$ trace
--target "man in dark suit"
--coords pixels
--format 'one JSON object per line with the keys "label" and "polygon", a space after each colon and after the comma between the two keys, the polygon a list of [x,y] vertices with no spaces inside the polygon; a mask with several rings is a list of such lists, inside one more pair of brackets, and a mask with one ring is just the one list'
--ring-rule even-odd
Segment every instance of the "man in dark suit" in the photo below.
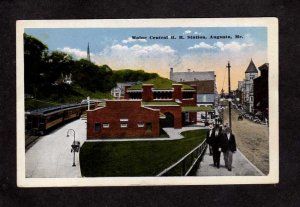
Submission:
{"label": "man in dark suit", "polygon": [[221,147],[221,145],[222,129],[220,129],[219,125],[216,125],[213,131],[212,142],[211,142],[213,154],[214,167],[215,165],[218,169],[220,166],[220,157],[221,151],[219,150]]}
{"label": "man in dark suit", "polygon": [[209,146],[209,154],[211,157],[213,153],[212,152],[212,144],[211,146],[213,139],[214,134],[213,131],[213,126],[211,123],[209,126],[209,130],[207,131],[206,138],[206,142]]}
{"label": "man in dark suit", "polygon": [[225,164],[225,167],[228,168],[228,171],[231,171],[232,167],[232,163],[233,153],[237,152],[236,151],[236,144],[235,137],[230,128],[231,127],[227,127],[224,134],[222,135],[220,144],[222,152],[223,152]]}

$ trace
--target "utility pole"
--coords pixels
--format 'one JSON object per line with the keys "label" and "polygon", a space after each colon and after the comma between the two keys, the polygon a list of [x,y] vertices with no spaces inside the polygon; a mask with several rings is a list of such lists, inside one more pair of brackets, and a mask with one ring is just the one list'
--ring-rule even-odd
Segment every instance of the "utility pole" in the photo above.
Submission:
{"label": "utility pole", "polygon": [[231,94],[231,90],[230,75],[230,71],[231,65],[230,67],[230,63],[228,60],[228,65],[226,66],[228,69],[228,93],[229,97],[228,98],[229,102],[228,100],[229,108],[229,126],[232,130],[231,114],[231,103],[232,99]]}

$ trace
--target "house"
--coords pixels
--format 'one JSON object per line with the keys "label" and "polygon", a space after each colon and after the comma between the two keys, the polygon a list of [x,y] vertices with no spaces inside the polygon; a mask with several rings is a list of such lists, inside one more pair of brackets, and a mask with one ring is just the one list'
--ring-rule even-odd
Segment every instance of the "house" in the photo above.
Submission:
{"label": "house", "polygon": [[127,86],[131,86],[139,83],[141,82],[127,82],[125,83],[117,83],[117,86],[111,89],[111,94],[114,98],[119,99],[125,98],[124,97],[125,91],[125,87]]}

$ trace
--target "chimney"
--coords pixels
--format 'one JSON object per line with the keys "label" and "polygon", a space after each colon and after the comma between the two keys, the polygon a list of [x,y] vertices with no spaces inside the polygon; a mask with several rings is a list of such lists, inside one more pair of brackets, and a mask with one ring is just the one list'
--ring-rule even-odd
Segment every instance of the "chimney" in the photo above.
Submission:
{"label": "chimney", "polygon": [[170,78],[169,76],[170,80],[173,80],[173,68],[171,66],[170,71]]}

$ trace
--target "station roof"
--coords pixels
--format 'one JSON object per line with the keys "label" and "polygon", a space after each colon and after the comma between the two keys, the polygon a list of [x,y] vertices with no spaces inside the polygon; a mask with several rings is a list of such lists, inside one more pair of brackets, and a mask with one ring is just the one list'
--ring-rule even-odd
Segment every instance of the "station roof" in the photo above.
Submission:
{"label": "station roof", "polygon": [[[143,84],[153,84],[153,88],[156,89],[172,89],[172,84],[177,84],[177,82],[172,81],[166,78],[163,78],[159,77],[157,78],[151,79],[140,84],[134,85],[128,88],[129,90],[133,90],[142,89]],[[182,90],[194,90],[194,88],[190,86],[185,84],[181,84],[182,86]]]}

